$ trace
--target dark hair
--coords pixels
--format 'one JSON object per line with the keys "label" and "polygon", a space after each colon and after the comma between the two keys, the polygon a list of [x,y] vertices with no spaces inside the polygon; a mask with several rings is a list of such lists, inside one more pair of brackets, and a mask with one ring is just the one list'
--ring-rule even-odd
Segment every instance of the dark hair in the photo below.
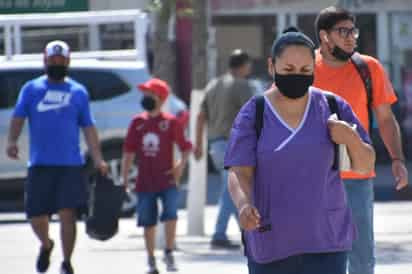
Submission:
{"label": "dark hair", "polygon": [[236,49],[234,50],[233,50],[229,58],[229,68],[232,69],[236,69],[251,61],[251,59],[249,55],[244,51],[240,49]]}
{"label": "dark hair", "polygon": [[311,39],[303,33],[298,30],[297,28],[292,26],[285,29],[279,37],[274,41],[272,46],[271,53],[272,59],[280,56],[287,47],[292,46],[304,46],[310,49],[312,54],[313,58],[315,58],[315,45]]}
{"label": "dark hair", "polygon": [[327,31],[334,27],[338,22],[346,20],[351,20],[354,24],[356,20],[354,15],[347,10],[346,9],[334,6],[330,6],[330,7],[323,9],[318,15],[315,21],[316,38],[317,38],[320,43],[319,34],[320,30],[325,30]]}

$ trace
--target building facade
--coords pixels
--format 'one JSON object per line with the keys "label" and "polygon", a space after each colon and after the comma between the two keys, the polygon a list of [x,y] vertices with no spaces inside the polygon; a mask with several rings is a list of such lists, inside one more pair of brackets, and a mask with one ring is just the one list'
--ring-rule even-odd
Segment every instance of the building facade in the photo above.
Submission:
{"label": "building facade", "polygon": [[277,0],[211,0],[212,26],[214,30],[216,43],[218,72],[222,70],[226,62],[229,50],[236,47],[242,47],[251,52],[256,62],[256,74],[263,77],[266,69],[266,58],[270,51],[271,43],[284,28],[290,25],[297,26],[315,40],[314,23],[315,17],[320,10],[331,5],[339,4],[355,13],[357,17],[357,25],[361,32],[358,49],[359,51],[376,57],[383,63],[390,75],[395,87],[399,91],[410,90],[412,87],[407,88],[412,78],[412,0]]}
{"label": "building facade", "polygon": [[[384,64],[398,92],[405,96],[412,106],[412,72],[412,0],[209,0],[210,8],[209,72],[204,72],[213,76],[221,73],[225,70],[228,56],[232,49],[240,47],[249,51],[255,60],[255,75],[258,79],[267,77],[266,68],[266,58],[269,53],[271,44],[278,34],[287,26],[296,25],[315,40],[314,25],[314,19],[320,10],[330,5],[339,4],[353,11],[357,16],[357,25],[361,31],[358,50],[376,57]],[[0,5],[0,14],[19,13],[82,11],[89,10],[94,11],[116,9],[144,9],[149,5],[150,0],[1,0]],[[69,41],[74,50],[87,50],[91,48],[89,36],[90,26],[58,27],[46,29],[30,28],[22,30],[24,38],[23,49],[25,53],[38,52],[42,49],[46,41],[62,37]],[[109,24],[100,26],[98,30],[101,36],[100,44],[102,49],[125,49],[133,47],[133,26],[129,24]],[[179,54],[179,59],[188,60],[190,53],[190,22],[177,22],[177,43],[182,42],[185,54]],[[5,49],[0,39],[0,52]],[[189,81],[191,77],[186,77],[184,81]],[[0,31],[0,37],[4,34]]]}

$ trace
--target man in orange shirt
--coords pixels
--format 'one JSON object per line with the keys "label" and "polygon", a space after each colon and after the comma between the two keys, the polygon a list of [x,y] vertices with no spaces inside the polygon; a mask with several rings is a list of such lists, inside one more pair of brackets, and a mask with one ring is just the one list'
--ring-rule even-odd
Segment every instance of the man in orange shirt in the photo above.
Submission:
{"label": "man in orange shirt", "polygon": [[[367,102],[367,93],[362,79],[354,64],[350,60],[356,46],[359,31],[355,26],[355,16],[342,8],[330,7],[321,11],[315,22],[316,33],[320,43],[320,49],[317,53],[314,86],[334,93],[344,98],[352,107],[365,129],[369,129],[369,116]],[[374,251],[373,218],[373,179],[376,174],[357,174],[353,172],[345,172],[340,175],[344,180],[349,205],[352,210],[352,214],[358,230],[358,238],[353,244],[352,250],[349,254],[349,261],[348,266],[349,274],[373,274],[375,262]],[[397,101],[394,91],[382,65],[372,56],[360,55],[369,68],[372,81],[372,100],[371,107],[374,113],[378,124],[381,137],[392,159],[392,170],[395,178],[397,191],[408,185],[408,172],[405,165],[399,126],[391,110],[391,105]]]}

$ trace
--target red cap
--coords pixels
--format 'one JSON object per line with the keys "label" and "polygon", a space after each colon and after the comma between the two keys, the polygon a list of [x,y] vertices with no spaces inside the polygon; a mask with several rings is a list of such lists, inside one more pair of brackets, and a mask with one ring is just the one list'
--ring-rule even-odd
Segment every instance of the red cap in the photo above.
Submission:
{"label": "red cap", "polygon": [[140,90],[145,91],[152,93],[158,96],[163,102],[168,97],[170,90],[168,84],[164,81],[157,78],[152,78],[146,82],[137,86]]}

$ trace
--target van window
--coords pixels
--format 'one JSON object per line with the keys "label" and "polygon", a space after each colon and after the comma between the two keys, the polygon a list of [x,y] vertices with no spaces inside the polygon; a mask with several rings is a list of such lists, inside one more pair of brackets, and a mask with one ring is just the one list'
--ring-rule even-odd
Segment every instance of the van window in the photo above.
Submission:
{"label": "van window", "polygon": [[[97,71],[78,69],[69,69],[69,76],[85,86],[89,92],[90,98],[92,101],[108,99],[128,92],[130,88],[122,79],[115,74],[109,71]],[[0,72],[0,109],[12,108],[15,106],[20,90],[25,83],[44,74],[43,69],[27,69],[23,70],[17,70],[11,71],[11,70]]]}
{"label": "van window", "polygon": [[38,77],[44,73],[44,71],[40,69],[27,69],[25,70],[15,70],[13,71],[9,70],[0,72],[0,109],[13,108],[15,105],[20,91],[23,86],[26,82]]}
{"label": "van window", "polygon": [[109,71],[95,71],[84,69],[69,69],[69,74],[73,79],[82,84],[86,87],[89,93],[91,101],[102,100],[108,99],[117,96],[121,95],[128,92],[131,88],[117,75]]}

